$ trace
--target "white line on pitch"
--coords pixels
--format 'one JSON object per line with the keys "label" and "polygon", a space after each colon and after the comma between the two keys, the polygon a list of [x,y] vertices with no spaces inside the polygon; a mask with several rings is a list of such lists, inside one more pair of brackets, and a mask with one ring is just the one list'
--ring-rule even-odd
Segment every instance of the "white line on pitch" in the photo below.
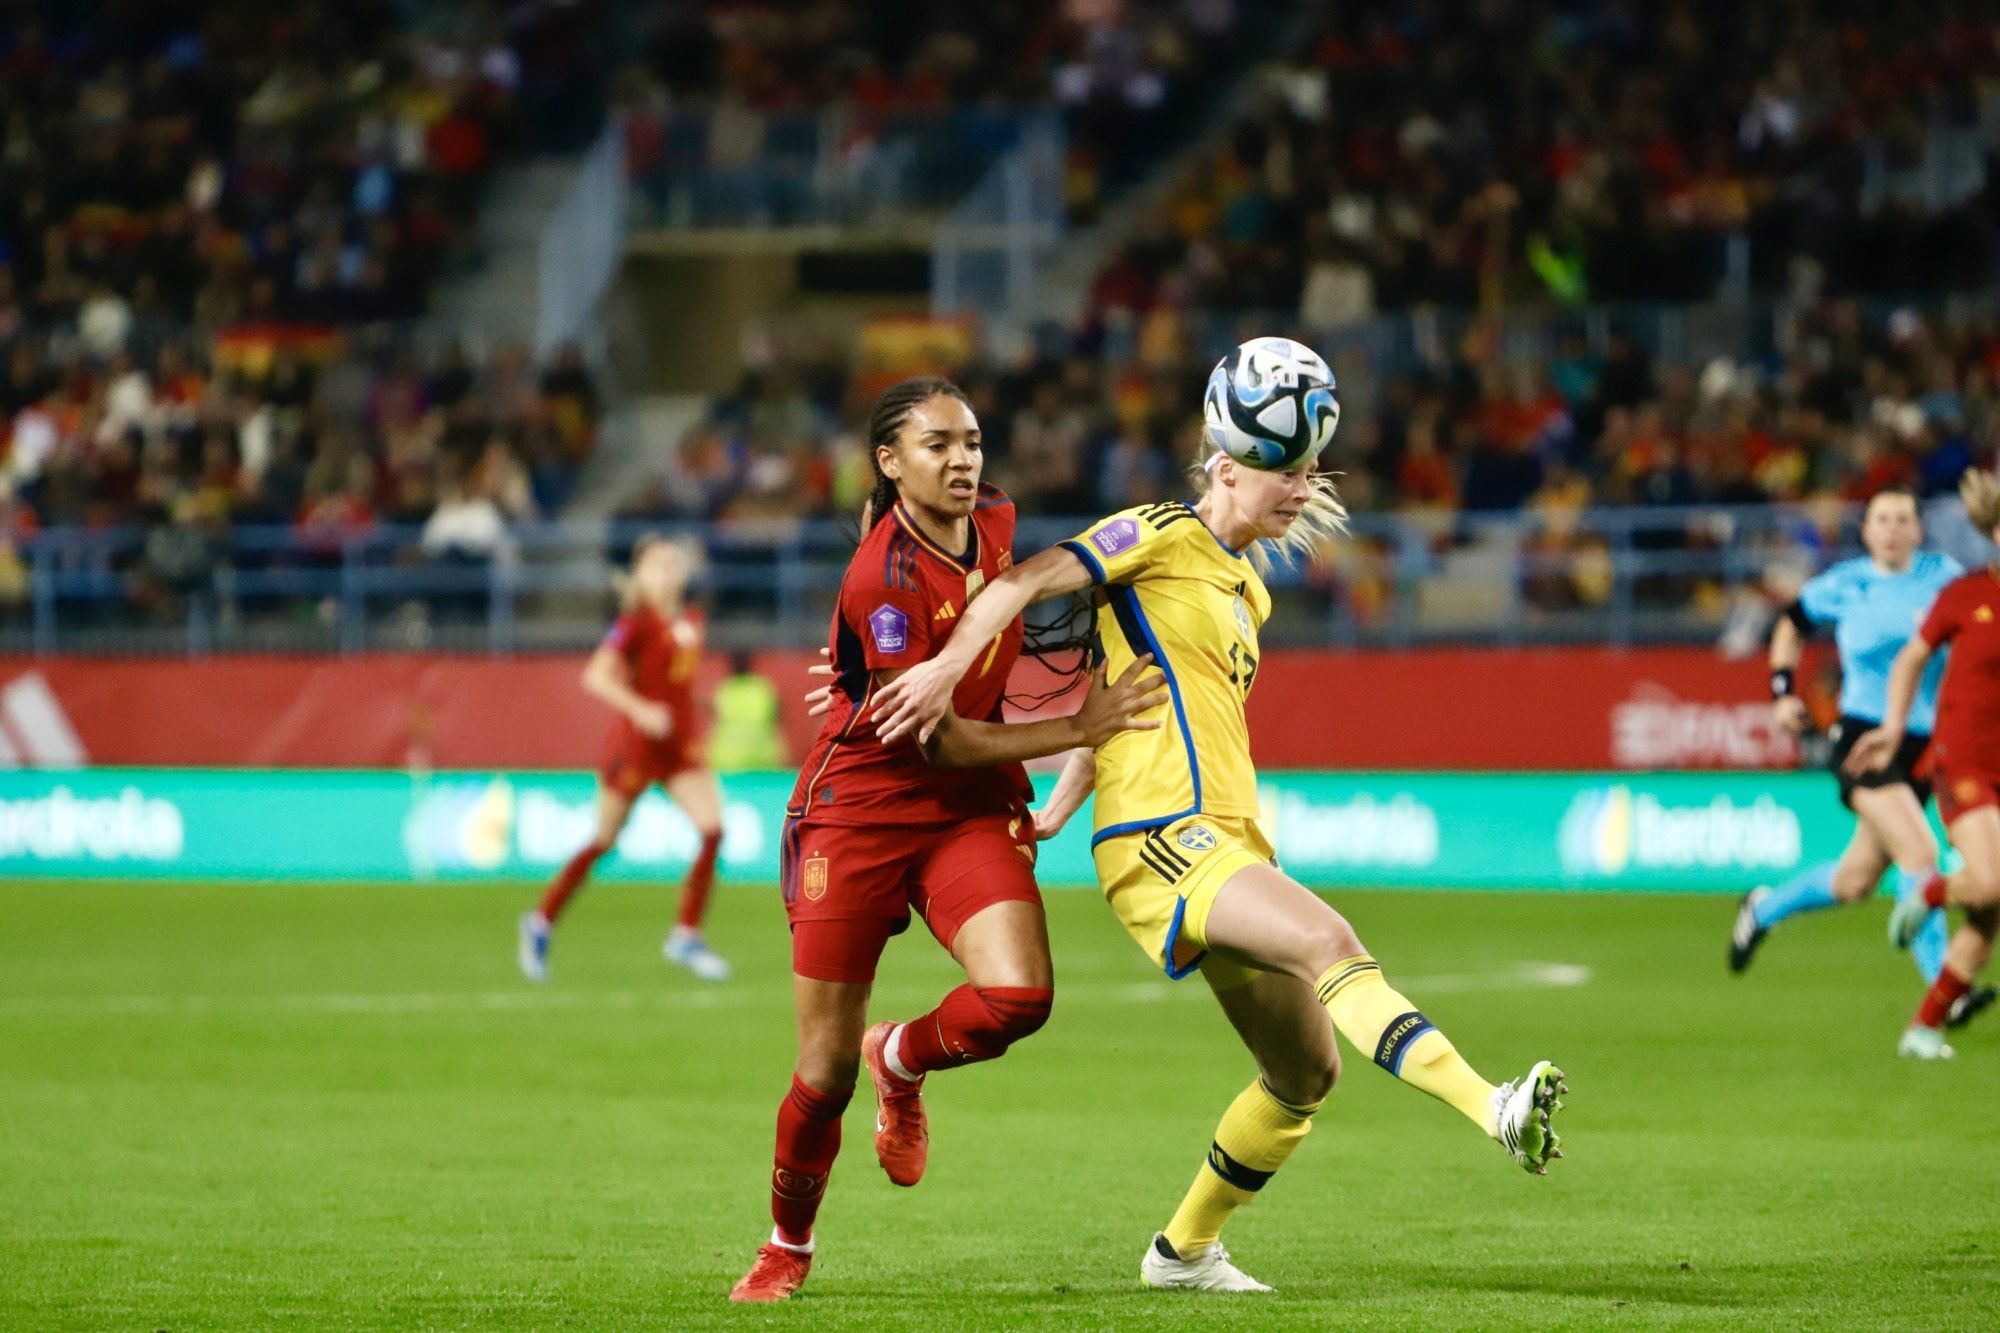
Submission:
{"label": "white line on pitch", "polygon": [[[473,992],[450,992],[189,996],[136,995],[91,997],[33,996],[0,1001],[0,1018],[105,1015],[176,1016],[269,1011],[368,1015],[468,1011],[532,1011],[566,1009],[712,1009],[780,1000],[783,991],[734,987],[697,990],[621,991],[568,991],[542,988]],[[1397,983],[1420,995],[1456,992],[1487,993],[1528,989],[1571,988],[1588,984],[1592,970],[1579,964],[1525,962],[1506,969],[1486,972],[1397,977]],[[1159,1002],[1174,994],[1174,984],[1164,981],[1059,983],[1060,993],[1103,995],[1130,1002]],[[1206,989],[1189,984],[1194,993]]]}

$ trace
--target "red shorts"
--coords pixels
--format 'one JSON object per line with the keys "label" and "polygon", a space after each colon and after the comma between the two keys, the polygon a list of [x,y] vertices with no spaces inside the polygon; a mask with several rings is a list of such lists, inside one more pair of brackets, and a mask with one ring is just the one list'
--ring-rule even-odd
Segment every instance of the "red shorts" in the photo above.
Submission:
{"label": "red shorts", "polygon": [[657,740],[645,736],[630,726],[619,726],[613,730],[598,774],[606,788],[634,799],[653,783],[664,783],[683,773],[704,767],[701,756],[690,744],[673,735]]}
{"label": "red shorts", "polygon": [[1003,901],[1041,902],[1034,874],[1035,840],[1024,813],[980,816],[943,826],[849,826],[788,818],[781,839],[781,883],[793,937],[793,968],[799,976],[834,982],[871,982],[887,938],[906,930],[912,911],[922,916],[934,936],[949,951],[961,925],[980,910]]}
{"label": "red shorts", "polygon": [[2000,779],[1982,770],[1940,759],[1931,765],[1929,774],[1940,816],[1947,828],[1961,816],[1975,809],[1990,806],[2000,806]]}

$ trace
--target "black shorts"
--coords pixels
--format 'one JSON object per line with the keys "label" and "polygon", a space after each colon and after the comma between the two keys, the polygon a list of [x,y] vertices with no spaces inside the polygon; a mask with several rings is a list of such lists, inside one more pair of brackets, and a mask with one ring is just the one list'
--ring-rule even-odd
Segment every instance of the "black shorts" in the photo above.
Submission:
{"label": "black shorts", "polygon": [[1842,715],[1829,730],[1828,737],[1831,744],[1830,766],[1838,780],[1841,803],[1852,810],[1852,792],[1857,788],[1872,789],[1896,785],[1908,785],[1915,794],[1920,805],[1927,804],[1931,795],[1931,783],[1915,775],[1931,738],[1924,735],[1906,734],[1891,762],[1880,770],[1855,776],[1846,772],[1843,766],[1853,746],[1863,734],[1879,724],[1862,718]]}

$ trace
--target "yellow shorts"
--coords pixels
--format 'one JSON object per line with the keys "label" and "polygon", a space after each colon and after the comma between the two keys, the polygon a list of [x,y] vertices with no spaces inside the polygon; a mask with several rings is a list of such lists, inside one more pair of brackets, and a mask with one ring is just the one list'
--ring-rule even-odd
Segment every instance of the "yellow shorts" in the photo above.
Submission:
{"label": "yellow shorts", "polygon": [[1216,989],[1245,983],[1256,971],[1247,965],[1208,956],[1206,923],[1217,892],[1230,876],[1246,866],[1275,864],[1275,850],[1252,818],[1194,815],[1160,828],[1108,838],[1092,849],[1099,883],[1116,916],[1149,957],[1176,981],[1199,968]]}

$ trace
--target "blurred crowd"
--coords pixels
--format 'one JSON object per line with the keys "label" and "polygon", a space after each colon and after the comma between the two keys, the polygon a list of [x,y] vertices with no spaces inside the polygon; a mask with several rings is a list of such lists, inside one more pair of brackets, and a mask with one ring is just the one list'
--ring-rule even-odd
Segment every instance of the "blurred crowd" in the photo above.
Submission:
{"label": "blurred crowd", "polygon": [[[28,594],[20,541],[47,526],[139,529],[143,545],[64,548],[56,559],[98,567],[125,580],[133,603],[160,606],[205,584],[219,565],[337,564],[347,543],[401,525],[410,535],[389,550],[394,559],[483,563],[503,552],[508,525],[555,511],[594,443],[600,407],[594,381],[578,354],[568,349],[537,370],[521,347],[503,346],[477,360],[456,344],[424,356],[398,337],[359,337],[338,345],[231,343],[210,354],[170,340],[149,356],[122,350],[100,359],[73,342],[62,348],[23,338],[12,342],[0,381],[0,601],[18,603]],[[245,529],[278,530],[280,542],[248,540]]]}
{"label": "blurred crowd", "polygon": [[512,128],[521,64],[494,21],[455,34],[419,37],[402,27],[402,6],[385,0],[274,9],[252,3],[115,5],[12,26],[0,40],[0,315],[46,326],[75,324],[99,354],[113,353],[136,327],[189,321],[210,328],[248,321],[345,322],[418,315],[446,259],[469,245],[478,190]]}
{"label": "blurred crowd", "polygon": [[[634,174],[642,179],[719,173],[773,173],[787,157],[804,156],[823,179],[831,170],[865,179],[886,138],[907,132],[916,146],[915,185],[953,203],[1013,133],[1012,108],[1042,105],[1061,107],[1068,135],[1067,207],[1073,220],[1090,220],[1110,192],[1137,178],[1162,149],[1188,133],[1198,112],[1252,54],[1274,50],[1290,27],[1289,8],[1269,0],[1070,0],[1066,3],[996,4],[967,0],[917,6],[821,0],[801,5],[690,2],[645,5],[638,12],[640,54],[614,79],[614,99],[625,119]],[[784,220],[785,200],[760,194],[745,212],[751,221]],[[833,142],[821,142],[831,112]]]}
{"label": "blurred crowd", "polygon": [[1950,5],[1793,4],[1769,0],[1677,0],[1652,8],[1617,3],[1499,0],[1468,7],[1404,0],[1400,3],[1336,6],[1214,153],[1188,166],[1157,212],[1098,276],[1092,303],[1099,317],[1128,317],[1157,305],[1295,312],[1308,327],[1333,328],[1405,305],[1495,308],[1504,302],[1687,301],[1733,290],[1909,296],[1989,283],[2000,193],[1993,152],[2000,136],[2000,26],[1989,7]]}
{"label": "blurred crowd", "polygon": [[[1911,485],[1925,495],[1949,492],[1965,467],[2000,453],[2000,314],[1958,319],[1901,308],[1877,313],[1852,300],[1825,300],[1791,314],[1767,355],[1658,366],[1644,343],[1614,326],[1600,341],[1557,325],[1545,355],[1509,357],[1494,325],[1477,322],[1429,368],[1389,379],[1370,410],[1351,413],[1325,458],[1358,510],[1502,513],[1559,502],[1581,505],[1757,504],[1827,495],[1855,500],[1887,484]],[[1110,361],[1079,341],[1066,354],[1030,353],[1015,364],[979,363],[956,371],[982,421],[989,472],[1031,512],[1091,514],[1177,494],[1199,442],[1201,393],[1211,363],[1179,322],[1166,315],[1148,321],[1130,360]],[[750,371],[736,391],[717,399],[648,503],[653,509],[712,519],[843,512],[866,492],[867,457],[854,428],[866,405],[841,348],[801,349]]]}

